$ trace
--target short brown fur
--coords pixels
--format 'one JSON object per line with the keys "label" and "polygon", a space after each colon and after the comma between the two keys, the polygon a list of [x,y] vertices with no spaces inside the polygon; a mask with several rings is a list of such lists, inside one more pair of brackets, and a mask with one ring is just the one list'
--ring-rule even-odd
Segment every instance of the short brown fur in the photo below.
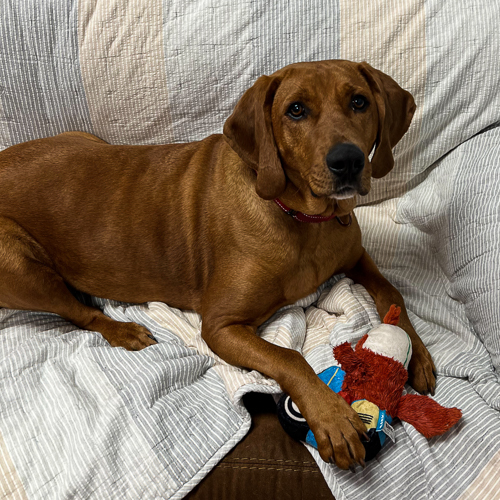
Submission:
{"label": "short brown fur", "polygon": [[[163,301],[174,307],[197,310],[203,316],[202,336],[210,347],[227,362],[259,371],[275,379],[293,398],[315,434],[322,458],[344,469],[363,462],[364,450],[359,438],[365,426],[345,402],[322,383],[299,353],[269,344],[255,335],[256,329],[279,308],[309,294],[333,274],[344,272],[365,286],[374,299],[382,316],[394,302],[402,307],[400,324],[410,335],[414,346],[409,379],[419,392],[432,391],[435,383],[432,360],[408,319],[401,295],[384,279],[362,246],[360,230],[355,217],[348,227],[334,219],[316,224],[300,223],[285,213],[272,200],[277,197],[294,210],[327,216],[335,212],[345,223],[355,204],[355,194],[366,194],[370,188],[370,178],[383,176],[393,167],[392,148],[408,128],[415,108],[412,97],[387,76],[368,65],[342,61],[293,64],[259,80],[243,95],[224,127],[224,132],[195,143],[153,146],[114,146],[86,133],[72,132],[17,145],[0,153],[0,307],[55,312],[80,327],[100,332],[113,345],[137,350],[156,344],[146,329],[133,323],[117,323],[96,309],[78,303],[65,284],[93,295],[128,302]],[[352,143],[365,155],[365,167],[346,198],[340,195],[340,181],[326,166],[325,157],[335,144]],[[301,120],[292,119],[287,110],[293,101],[303,102],[309,113]],[[353,94],[363,94],[370,102],[365,112],[354,112],[350,104]],[[368,156],[375,143],[376,149],[371,163]]]}

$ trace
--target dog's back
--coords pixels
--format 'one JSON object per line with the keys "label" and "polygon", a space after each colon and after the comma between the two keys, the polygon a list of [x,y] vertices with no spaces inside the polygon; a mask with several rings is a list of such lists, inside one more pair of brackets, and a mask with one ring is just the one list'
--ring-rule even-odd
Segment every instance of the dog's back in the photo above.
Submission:
{"label": "dog's back", "polygon": [[[196,143],[156,146],[112,146],[89,134],[66,133],[47,139],[35,140],[0,152],[0,215],[13,220],[26,230],[46,251],[58,272],[71,284],[77,288],[95,295],[137,302],[154,298],[165,300],[164,290],[151,289],[153,283],[160,285],[159,274],[168,277],[169,285],[163,282],[163,288],[173,288],[189,290],[193,294],[199,281],[196,277],[198,237],[202,237],[201,230],[196,236],[182,226],[192,226],[192,218],[201,219],[205,210],[193,214],[196,205],[189,201],[195,192],[198,198],[208,182],[201,162],[196,169],[188,159],[218,140],[217,136]],[[120,290],[135,290],[132,296]],[[123,245],[124,239],[135,244]]]}

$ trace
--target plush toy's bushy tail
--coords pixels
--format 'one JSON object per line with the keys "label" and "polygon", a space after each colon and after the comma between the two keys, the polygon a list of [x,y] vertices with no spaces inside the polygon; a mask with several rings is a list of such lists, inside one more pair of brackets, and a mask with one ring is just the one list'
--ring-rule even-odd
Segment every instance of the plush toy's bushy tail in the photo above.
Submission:
{"label": "plush toy's bushy tail", "polygon": [[399,404],[396,416],[402,420],[407,422],[414,426],[416,430],[428,438],[443,434],[454,425],[458,422],[462,415],[461,411],[456,408],[445,408],[428,396],[416,395],[411,394],[402,397]]}

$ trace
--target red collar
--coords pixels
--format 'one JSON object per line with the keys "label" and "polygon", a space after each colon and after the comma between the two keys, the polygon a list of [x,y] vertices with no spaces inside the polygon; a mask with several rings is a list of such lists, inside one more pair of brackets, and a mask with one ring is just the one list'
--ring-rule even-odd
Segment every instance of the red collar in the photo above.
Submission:
{"label": "red collar", "polygon": [[277,198],[273,200],[286,214],[292,216],[296,220],[301,222],[316,223],[325,222],[336,218],[339,223],[344,226],[349,226],[352,222],[352,213],[349,214],[349,219],[347,223],[342,222],[342,221],[334,212],[331,216],[310,215],[291,209],[285,205],[282,201]]}

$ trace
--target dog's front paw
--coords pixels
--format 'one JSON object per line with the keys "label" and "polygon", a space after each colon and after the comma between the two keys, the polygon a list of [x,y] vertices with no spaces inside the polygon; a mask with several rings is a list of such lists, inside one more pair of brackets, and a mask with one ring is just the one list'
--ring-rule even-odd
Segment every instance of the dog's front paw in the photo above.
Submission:
{"label": "dog's front paw", "polygon": [[319,395],[304,407],[304,415],[314,435],[321,458],[328,463],[334,463],[340,468],[354,470],[357,463],[364,467],[365,449],[360,440],[361,436],[365,435],[366,428],[356,412],[338,395],[325,385],[326,391],[322,389],[323,394]]}
{"label": "dog's front paw", "polygon": [[408,380],[411,386],[418,392],[422,394],[431,393],[433,396],[436,383],[436,370],[430,354],[422,341],[418,337],[418,340],[412,339],[412,345],[413,353],[409,364],[408,371],[409,376]]}

